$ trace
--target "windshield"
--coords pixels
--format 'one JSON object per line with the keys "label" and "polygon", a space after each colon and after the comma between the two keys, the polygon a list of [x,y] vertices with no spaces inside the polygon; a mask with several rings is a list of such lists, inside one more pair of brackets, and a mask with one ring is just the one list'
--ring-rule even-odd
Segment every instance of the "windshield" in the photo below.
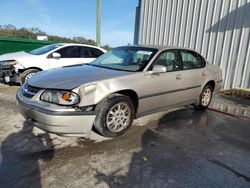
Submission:
{"label": "windshield", "polygon": [[41,55],[46,53],[59,47],[63,45],[60,44],[51,44],[53,45],[48,45],[31,51],[29,53],[33,55]]}
{"label": "windshield", "polygon": [[130,71],[134,72],[143,70],[143,69],[154,55],[157,51],[157,49],[140,47],[119,47],[113,49],[109,52],[106,53],[95,60],[91,63],[89,64],[92,65],[97,66],[105,68],[120,70],[125,71]]}

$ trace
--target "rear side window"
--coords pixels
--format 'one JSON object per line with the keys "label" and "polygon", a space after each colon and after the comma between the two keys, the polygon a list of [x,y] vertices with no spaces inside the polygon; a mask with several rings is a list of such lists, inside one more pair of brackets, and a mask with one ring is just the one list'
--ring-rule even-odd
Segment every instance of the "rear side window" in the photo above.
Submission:
{"label": "rear side window", "polygon": [[79,58],[80,56],[80,50],[78,46],[68,46],[70,47],[66,47],[59,50],[56,52],[59,53],[61,56],[61,58]]}
{"label": "rear side window", "polygon": [[93,48],[87,47],[80,47],[81,54],[80,56],[84,58],[96,58],[103,54],[103,52],[101,50]]}
{"label": "rear side window", "polygon": [[188,51],[181,51],[180,53],[181,55],[183,67],[183,70],[194,69],[200,68],[204,67],[204,61],[199,55],[194,52]]}

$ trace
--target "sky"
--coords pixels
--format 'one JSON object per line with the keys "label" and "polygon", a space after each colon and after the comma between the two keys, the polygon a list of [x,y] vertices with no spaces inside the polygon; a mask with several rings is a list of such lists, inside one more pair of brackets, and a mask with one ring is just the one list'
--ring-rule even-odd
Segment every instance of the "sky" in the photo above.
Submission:
{"label": "sky", "polygon": [[[1,9],[0,14],[0,25],[12,24],[18,28],[23,27],[36,27],[51,35],[57,35],[63,37],[83,36],[86,38],[95,40],[96,34],[96,4],[97,0],[0,0],[0,5]],[[102,9],[101,32],[101,44],[103,45],[107,44],[113,47],[122,45],[133,44],[135,15],[135,9],[138,4],[138,0],[102,0]]]}

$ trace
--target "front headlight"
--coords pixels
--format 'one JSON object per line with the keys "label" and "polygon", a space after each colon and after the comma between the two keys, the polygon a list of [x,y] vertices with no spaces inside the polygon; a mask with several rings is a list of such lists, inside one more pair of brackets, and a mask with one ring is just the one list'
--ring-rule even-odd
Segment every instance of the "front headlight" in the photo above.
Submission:
{"label": "front headlight", "polygon": [[70,91],[52,90],[45,90],[41,95],[40,99],[47,102],[62,105],[71,106],[79,103],[80,102],[80,98],[79,95],[75,93]]}
{"label": "front headlight", "polygon": [[0,64],[3,66],[9,66],[7,67],[12,66],[13,66],[17,64],[17,61],[13,60],[7,60],[5,61],[1,61]]}

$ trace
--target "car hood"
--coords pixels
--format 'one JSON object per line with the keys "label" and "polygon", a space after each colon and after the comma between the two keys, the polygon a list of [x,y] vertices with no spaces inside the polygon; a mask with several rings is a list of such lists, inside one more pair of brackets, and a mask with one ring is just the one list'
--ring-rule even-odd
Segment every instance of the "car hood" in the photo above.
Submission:
{"label": "car hood", "polygon": [[25,58],[34,57],[34,55],[27,53],[23,51],[19,52],[9,53],[2,55],[0,55],[0,61],[9,60],[16,60]]}
{"label": "car hood", "polygon": [[58,68],[46,71],[43,71],[34,75],[28,80],[28,84],[34,87],[52,89],[60,89],[71,90],[83,84],[85,84],[105,79],[117,77],[129,74],[131,74],[131,72],[122,71],[107,69],[85,64],[86,65],[77,65],[75,66]]}

